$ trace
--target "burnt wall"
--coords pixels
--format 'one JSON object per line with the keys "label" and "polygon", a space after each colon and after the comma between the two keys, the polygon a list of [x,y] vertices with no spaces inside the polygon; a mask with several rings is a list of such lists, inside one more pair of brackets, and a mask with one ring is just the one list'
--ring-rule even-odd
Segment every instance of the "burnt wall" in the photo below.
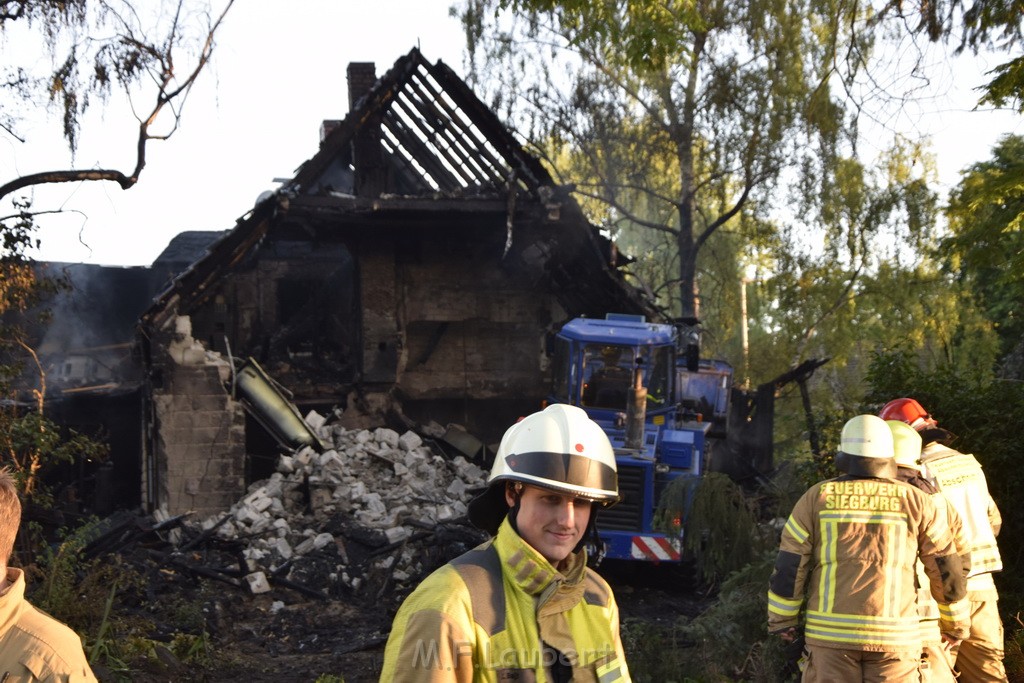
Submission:
{"label": "burnt wall", "polygon": [[358,373],[359,319],[356,306],[359,288],[355,260],[343,244],[288,240],[268,241],[246,264],[220,281],[211,296],[190,312],[195,337],[207,348],[243,360],[251,355],[272,376],[292,391],[297,402],[322,401],[341,401],[345,394],[343,387],[354,381]]}
{"label": "burnt wall", "polygon": [[152,412],[155,423],[147,490],[152,499],[147,501],[154,508],[161,508],[173,516],[191,511],[201,516],[226,510],[245,492],[245,417],[242,406],[231,398],[224,386],[230,379],[230,370],[226,362],[203,347],[191,337],[188,318],[176,318],[175,328],[161,346],[161,352],[153,360],[160,381],[152,390]]}
{"label": "burnt wall", "polygon": [[520,415],[537,409],[543,396],[548,361],[544,351],[545,333],[564,315],[553,294],[543,286],[508,270],[502,260],[506,234],[503,225],[466,224],[413,237],[407,235],[396,253],[395,263],[398,292],[397,313],[402,342],[396,385],[407,414],[417,421],[457,422],[487,440],[497,436]]}
{"label": "burnt wall", "polygon": [[152,397],[157,428],[152,439],[154,500],[172,512],[223,509],[244,492],[247,463],[245,414],[223,386],[230,383],[230,363],[252,356],[299,406],[348,406],[351,389],[359,389],[364,411],[386,413],[395,398],[408,418],[420,423],[458,423],[491,443],[519,416],[538,408],[544,393],[547,365],[544,336],[567,317],[543,276],[513,271],[503,260],[506,232],[504,220],[475,221],[473,216],[453,216],[451,221],[411,214],[381,223],[323,223],[288,232],[272,229],[260,246],[224,274],[187,314],[163,343],[167,353],[153,356],[162,367]]}
{"label": "burnt wall", "polygon": [[488,399],[542,394],[543,338],[558,310],[551,293],[508,272],[502,265],[504,231],[472,225],[427,239],[420,239],[417,250],[406,249],[398,267],[401,306],[399,312],[404,340],[398,385],[404,394],[413,399],[462,397]]}

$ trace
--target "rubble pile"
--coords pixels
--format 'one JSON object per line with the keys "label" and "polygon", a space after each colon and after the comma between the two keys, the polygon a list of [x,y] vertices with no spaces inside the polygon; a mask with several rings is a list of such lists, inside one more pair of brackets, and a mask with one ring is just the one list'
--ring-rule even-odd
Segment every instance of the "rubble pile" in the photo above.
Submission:
{"label": "rubble pile", "polygon": [[320,453],[309,447],[280,456],[275,472],[267,479],[251,484],[246,495],[225,514],[204,519],[201,524],[204,535],[241,544],[246,585],[255,593],[270,591],[275,582],[326,597],[341,595],[361,595],[376,600],[387,590],[411,586],[427,573],[487,537],[465,521],[468,500],[485,484],[485,472],[460,454],[452,458],[436,453],[413,430],[401,434],[389,428],[349,430],[312,412],[305,419],[327,448]]}

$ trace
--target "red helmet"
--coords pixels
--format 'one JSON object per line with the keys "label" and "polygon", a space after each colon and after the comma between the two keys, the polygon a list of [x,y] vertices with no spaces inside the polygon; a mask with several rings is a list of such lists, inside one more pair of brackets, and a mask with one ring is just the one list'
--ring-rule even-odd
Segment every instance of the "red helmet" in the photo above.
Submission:
{"label": "red helmet", "polygon": [[905,423],[919,431],[929,427],[933,427],[938,424],[914,398],[898,398],[887,403],[878,414],[883,420],[897,420]]}

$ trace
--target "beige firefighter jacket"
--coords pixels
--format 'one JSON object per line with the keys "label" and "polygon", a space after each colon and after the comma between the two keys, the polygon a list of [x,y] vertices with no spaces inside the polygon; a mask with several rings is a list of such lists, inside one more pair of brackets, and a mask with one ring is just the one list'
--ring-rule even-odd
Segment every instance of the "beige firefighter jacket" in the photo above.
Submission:
{"label": "beige firefighter jacket", "polygon": [[[920,559],[915,563],[918,591],[918,611],[921,627],[921,634],[924,644],[942,644],[941,627],[950,623],[970,623],[970,602],[967,598],[948,604],[940,604],[932,597],[930,580]],[[970,541],[960,516],[942,492],[937,490],[928,480],[921,481],[921,474],[916,470],[907,470],[900,468],[898,479],[918,488],[930,496],[936,507],[939,517],[950,530],[957,553],[961,557],[962,570],[966,578],[970,568]],[[904,476],[909,472],[913,472],[914,476]],[[951,634],[964,637],[968,634]]]}
{"label": "beige firefighter jacket", "polygon": [[962,453],[937,442],[931,442],[922,449],[921,461],[930,480],[946,497],[961,517],[971,545],[971,563],[967,589],[973,593],[975,586],[991,586],[990,577],[982,576],[1002,570],[1002,561],[996,540],[1001,524],[1001,515],[990,493],[981,465],[973,455]]}
{"label": "beige firefighter jacket", "polygon": [[[903,482],[888,479],[845,476],[816,484],[798,500],[784,528],[768,595],[769,632],[779,632],[799,625],[802,611],[807,644],[842,649],[888,652],[920,652],[921,645],[915,583],[915,559],[920,556],[930,581],[932,595],[944,606],[965,596],[965,579],[947,522],[940,517],[929,495]],[[942,630],[958,636],[965,635],[970,623],[944,620]]]}
{"label": "beige firefighter jacket", "polygon": [[618,610],[611,589],[604,580],[586,566],[585,551],[570,556],[570,566],[561,573],[514,531],[506,518],[496,537],[447,564],[426,578],[398,609],[386,647],[381,682],[433,683],[518,681],[522,683],[546,683],[549,679],[545,668],[551,652],[543,643],[563,654],[572,663],[574,682],[624,683],[630,681],[619,632]]}
{"label": "beige firefighter jacket", "polygon": [[8,568],[6,577],[11,586],[0,598],[0,680],[24,682],[33,681],[79,683],[97,681],[87,662],[80,637],[71,629],[30,604],[24,597],[25,579],[21,569]]}

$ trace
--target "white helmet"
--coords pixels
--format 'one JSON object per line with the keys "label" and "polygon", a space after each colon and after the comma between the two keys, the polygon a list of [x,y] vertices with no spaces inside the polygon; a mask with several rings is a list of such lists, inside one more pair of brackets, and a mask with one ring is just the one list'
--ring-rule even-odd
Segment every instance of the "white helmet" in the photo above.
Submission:
{"label": "white helmet", "polygon": [[847,421],[842,430],[839,452],[835,462],[837,469],[857,477],[879,477],[894,478],[897,474],[897,467],[894,457],[893,434],[885,420],[873,415],[858,415]]}
{"label": "white helmet", "polygon": [[849,455],[871,458],[894,458],[893,434],[889,427],[883,419],[873,415],[858,415],[847,421],[842,429],[840,450]]}
{"label": "white helmet", "polygon": [[537,486],[607,505],[618,501],[617,473],[614,452],[605,432],[578,407],[562,404],[554,404],[541,411],[530,415],[510,427],[501,440],[488,480],[489,489],[469,503],[469,518],[477,526],[494,533],[508,509],[504,496],[504,481],[514,481]]}
{"label": "white helmet", "polygon": [[920,459],[922,447],[922,438],[920,434],[915,428],[900,420],[885,420],[892,433],[896,465],[921,471]]}

